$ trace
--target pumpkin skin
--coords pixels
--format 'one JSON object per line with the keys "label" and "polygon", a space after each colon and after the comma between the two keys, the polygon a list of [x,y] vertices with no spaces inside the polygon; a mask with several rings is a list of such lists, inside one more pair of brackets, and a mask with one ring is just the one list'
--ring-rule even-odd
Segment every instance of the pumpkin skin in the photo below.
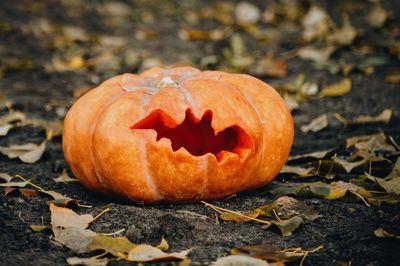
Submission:
{"label": "pumpkin skin", "polygon": [[86,188],[93,191],[146,203],[211,200],[229,196],[238,192],[259,187],[271,181],[277,175],[287,159],[293,140],[293,123],[291,115],[279,94],[267,84],[251,76],[240,74],[230,74],[218,71],[201,71],[192,67],[179,67],[168,70],[157,68],[150,69],[139,75],[125,74],[114,77],[104,82],[78,99],[68,112],[64,121],[63,134],[63,148],[66,160],[75,175]]}

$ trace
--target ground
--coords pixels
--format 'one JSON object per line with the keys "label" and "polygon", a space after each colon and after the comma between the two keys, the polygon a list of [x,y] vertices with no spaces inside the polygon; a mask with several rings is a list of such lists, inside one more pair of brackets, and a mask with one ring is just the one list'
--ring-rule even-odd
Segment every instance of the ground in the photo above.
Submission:
{"label": "ground", "polygon": [[[125,72],[137,72],[154,65],[179,65],[188,64],[200,67],[255,73],[250,67],[229,63],[228,49],[232,50],[231,35],[218,39],[186,40],[181,29],[199,29],[205,32],[225,27],[222,10],[217,14],[209,15],[218,5],[235,8],[235,1],[126,1],[118,2],[88,1],[45,1],[35,2],[19,0],[0,2],[0,93],[12,102],[12,110],[24,112],[30,119],[62,120],[66,110],[76,99],[72,96],[79,89],[90,88],[112,75]],[[92,231],[108,233],[126,229],[121,233],[134,243],[157,244],[164,236],[173,251],[193,248],[189,255],[193,265],[207,264],[219,257],[228,255],[231,248],[249,245],[274,244],[281,248],[300,247],[304,249],[324,248],[307,256],[304,265],[397,265],[400,258],[398,238],[377,238],[373,232],[379,228],[400,235],[400,207],[398,203],[367,206],[360,200],[351,199],[333,200],[310,196],[293,196],[317,210],[322,217],[310,223],[303,224],[289,236],[283,237],[276,228],[265,230],[258,223],[214,222],[214,211],[199,203],[158,205],[150,206],[117,201],[88,192],[78,183],[57,183],[52,180],[65,169],[73,176],[63,156],[60,136],[55,136],[48,143],[44,154],[38,162],[29,164],[0,155],[0,172],[12,175],[22,175],[43,188],[59,192],[93,207],[87,210],[71,206],[76,212],[96,214],[107,208],[111,209],[89,227]],[[295,155],[334,148],[338,154],[348,155],[345,145],[346,138],[382,132],[400,143],[400,84],[386,78],[399,72],[399,4],[395,1],[380,1],[389,15],[383,27],[373,29],[364,19],[374,3],[360,1],[296,1],[300,18],[291,18],[281,12],[275,22],[257,22],[257,28],[267,27],[274,34],[266,36],[267,42],[256,41],[249,28],[233,25],[233,31],[240,33],[246,53],[253,58],[260,58],[271,51],[276,59],[285,60],[286,73],[279,75],[268,73],[254,74],[281,90],[302,73],[305,79],[323,88],[344,78],[344,69],[332,74],[326,69],[316,69],[312,62],[292,55],[294,51],[310,43],[325,47],[324,40],[301,40],[300,19],[312,5],[318,5],[329,13],[336,25],[342,25],[342,14],[346,12],[357,31],[357,37],[348,45],[333,43],[336,48],[329,62],[353,67],[348,76],[352,82],[352,90],[343,96],[321,98],[313,95],[301,102],[299,108],[292,111],[295,124],[295,138],[291,154]],[[49,231],[35,232],[30,229],[30,224],[50,224],[50,212],[44,196],[28,197],[15,192],[6,196],[0,195],[0,241],[1,265],[66,265],[66,258],[78,255],[51,239]],[[249,210],[274,201],[278,197],[269,193],[267,186],[211,203],[217,206],[240,211]],[[44,128],[27,125],[11,129],[7,136],[0,137],[0,146],[42,142],[46,136]],[[377,115],[385,109],[391,109],[393,113],[389,123],[369,123],[345,127],[332,114],[337,112],[349,119],[362,114]],[[328,114],[329,126],[317,132],[301,132],[300,127],[322,114]],[[254,1],[260,11],[286,1]],[[361,66],[365,59],[382,58],[384,62]],[[275,182],[294,181],[291,176],[281,174]],[[349,181],[350,175],[340,174],[335,180]],[[197,12],[206,18],[199,23],[195,21]],[[66,25],[84,29],[83,33],[73,27],[67,35]],[[129,265],[122,261],[113,261],[108,265]],[[2,104],[1,116],[9,112]]]}

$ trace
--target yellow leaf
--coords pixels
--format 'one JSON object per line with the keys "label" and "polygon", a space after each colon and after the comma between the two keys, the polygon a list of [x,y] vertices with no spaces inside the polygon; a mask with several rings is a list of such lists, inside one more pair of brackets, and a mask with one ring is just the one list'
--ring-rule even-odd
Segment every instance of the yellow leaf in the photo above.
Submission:
{"label": "yellow leaf", "polygon": [[352,83],[350,78],[345,78],[338,82],[330,85],[324,88],[319,94],[320,97],[332,97],[341,96],[350,92],[351,90]]}

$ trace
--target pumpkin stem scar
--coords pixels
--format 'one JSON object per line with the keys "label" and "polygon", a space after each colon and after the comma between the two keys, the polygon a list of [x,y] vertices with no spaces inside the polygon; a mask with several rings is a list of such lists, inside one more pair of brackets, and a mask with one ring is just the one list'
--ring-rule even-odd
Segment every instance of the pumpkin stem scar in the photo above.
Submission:
{"label": "pumpkin stem scar", "polygon": [[201,156],[205,154],[210,153],[214,155],[218,161],[222,161],[223,157],[228,153],[234,153],[243,159],[247,155],[253,152],[253,142],[250,136],[240,127],[236,125],[231,126],[217,133],[212,127],[211,124],[213,113],[209,110],[206,111],[201,119],[195,117],[191,109],[187,109],[185,113],[185,119],[181,124],[177,124],[167,113],[159,109],[153,111],[143,119],[132,126],[131,129],[136,130],[155,130],[157,133],[157,141],[163,138],[168,138],[171,142],[172,150],[176,151],[183,147],[194,156]]}

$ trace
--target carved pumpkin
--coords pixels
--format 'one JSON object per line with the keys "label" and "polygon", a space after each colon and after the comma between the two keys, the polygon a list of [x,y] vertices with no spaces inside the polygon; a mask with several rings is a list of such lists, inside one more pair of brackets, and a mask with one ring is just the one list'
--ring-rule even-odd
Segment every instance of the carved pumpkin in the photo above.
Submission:
{"label": "carved pumpkin", "polygon": [[210,71],[203,72],[191,67],[181,67],[168,70],[153,68],[139,75],[125,74],[111,78],[81,97],[70,109],[65,119],[63,131],[63,146],[65,157],[73,172],[85,187],[91,190],[147,203],[207,200],[222,198],[242,191],[259,187],[271,181],[278,173],[287,159],[293,139],[293,123],[290,113],[281,97],[273,88],[259,80],[247,75]]}

